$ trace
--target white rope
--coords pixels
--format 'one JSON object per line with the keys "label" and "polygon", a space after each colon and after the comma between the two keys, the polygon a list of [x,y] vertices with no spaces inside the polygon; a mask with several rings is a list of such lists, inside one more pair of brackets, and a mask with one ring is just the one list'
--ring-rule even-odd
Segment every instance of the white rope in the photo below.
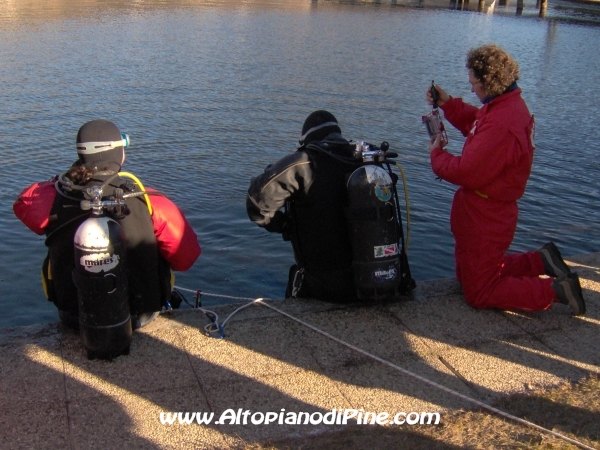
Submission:
{"label": "white rope", "polygon": [[[255,300],[255,299],[247,297],[241,297],[216,294],[200,291],[201,295],[204,295],[214,297],[231,299],[238,300],[242,300],[251,301]],[[183,291],[189,292],[194,294],[198,292],[198,290],[193,290],[175,286],[176,289]]]}
{"label": "white rope", "polygon": [[213,311],[200,307],[195,307],[192,309],[197,309],[204,313],[213,322],[204,326],[204,331],[209,335],[219,332],[220,338],[224,338],[224,326],[230,319],[232,317],[240,311],[263,299],[263,298],[254,299],[246,297],[239,297],[216,294],[209,293],[198,290],[192,290],[176,286],[174,287],[179,290],[193,293],[197,295],[204,295],[208,296],[238,300],[245,300],[251,302],[237,308],[221,323],[219,323],[217,314]]}
{"label": "white rope", "polygon": [[[542,432],[564,440],[586,450],[598,450],[583,443],[557,432],[545,428],[534,423],[505,412],[485,403],[460,393],[412,372],[376,356],[342,340],[269,304],[264,302],[265,298],[259,298],[255,299],[240,297],[233,297],[222,295],[206,293],[201,293],[204,295],[225,298],[251,300],[251,302],[240,307],[231,313],[223,323],[219,325],[216,319],[215,322],[221,330],[229,319],[238,312],[254,304],[260,304],[338,343],[348,348],[407,375],[450,394],[458,397],[466,401],[506,418]],[[177,288],[184,291],[196,293],[197,291],[181,288]],[[214,326],[214,324],[209,324],[209,326]]]}

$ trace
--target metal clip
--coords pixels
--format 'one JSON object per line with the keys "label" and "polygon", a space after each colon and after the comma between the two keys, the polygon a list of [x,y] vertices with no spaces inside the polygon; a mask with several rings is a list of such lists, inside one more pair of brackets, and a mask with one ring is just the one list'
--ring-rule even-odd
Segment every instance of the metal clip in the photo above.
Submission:
{"label": "metal clip", "polygon": [[291,297],[296,298],[302,286],[302,284],[304,277],[304,268],[300,268],[300,269],[296,271],[293,281],[292,286],[292,290]]}
{"label": "metal clip", "polygon": [[166,302],[165,300],[165,304],[163,307],[161,312],[165,313],[166,314],[173,315],[173,309],[171,303],[167,300]]}
{"label": "metal clip", "polygon": [[212,322],[208,328],[207,327],[206,335],[210,337],[217,337],[211,333],[217,333],[219,334],[218,338],[223,339],[225,335],[223,326],[219,322],[218,324],[218,319],[216,315],[211,311],[203,311],[208,318]]}

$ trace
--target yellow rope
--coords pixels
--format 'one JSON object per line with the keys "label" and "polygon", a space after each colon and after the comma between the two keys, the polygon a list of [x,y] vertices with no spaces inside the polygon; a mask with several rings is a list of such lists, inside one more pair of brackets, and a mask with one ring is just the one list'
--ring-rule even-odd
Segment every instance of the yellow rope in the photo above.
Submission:
{"label": "yellow rope", "polygon": [[406,213],[407,219],[406,217],[407,227],[405,247],[407,253],[408,251],[410,236],[410,211],[408,191],[407,187],[406,178],[404,171],[401,165],[397,162],[395,163],[401,174],[402,178],[404,191],[405,195]]}

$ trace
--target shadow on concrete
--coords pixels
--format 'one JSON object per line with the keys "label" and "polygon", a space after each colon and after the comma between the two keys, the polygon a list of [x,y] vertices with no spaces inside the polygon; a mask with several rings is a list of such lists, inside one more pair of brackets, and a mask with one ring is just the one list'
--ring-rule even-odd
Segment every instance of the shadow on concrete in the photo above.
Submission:
{"label": "shadow on concrete", "polygon": [[505,411],[546,428],[563,434],[568,433],[576,436],[583,437],[596,441],[600,441],[600,412],[591,410],[584,407],[571,406],[534,395],[517,394],[509,399],[498,402],[497,406]]}
{"label": "shadow on concrete", "polygon": [[411,450],[458,450],[462,447],[435,440],[416,432],[386,427],[373,427],[367,428],[355,426],[342,431],[329,434],[292,439],[287,439],[283,441],[269,441],[269,448],[280,449],[291,449],[314,450],[343,448],[349,450],[376,448],[378,450],[396,450],[400,448],[408,448],[408,442]]}
{"label": "shadow on concrete", "polygon": [[[5,411],[0,422],[8,432],[6,443],[11,448],[109,448],[115,445],[144,448],[243,448],[246,443],[275,441],[296,436],[315,448],[332,433],[341,437],[351,425],[251,424],[250,414],[283,413],[328,413],[334,409],[379,412],[443,411],[470,408],[472,404],[332,340],[265,307],[253,305],[233,317],[226,327],[226,339],[209,338],[201,331],[208,320],[200,311],[177,311],[173,317],[163,317],[134,335],[130,355],[108,361],[88,360],[79,336],[57,324],[41,327],[39,331],[4,337],[0,354],[0,387]],[[532,315],[473,310],[465,304],[453,280],[427,284],[410,301],[380,305],[340,307],[313,301],[273,302],[278,308],[374,356],[469,397],[489,403],[507,394],[526,391],[527,385],[548,387],[566,380],[574,381],[598,370],[598,350],[594,343],[599,331],[598,265],[579,267],[586,282],[585,294],[589,304],[587,320],[573,319],[564,307]],[[534,405],[526,402],[514,414],[550,427],[559,424],[564,416],[600,422],[597,412],[557,404],[557,418],[531,417]],[[215,416],[210,424],[160,424],[160,412],[212,412]],[[223,412],[230,410],[236,415],[239,409],[250,411],[246,424],[216,423]],[[389,426],[390,437],[415,432],[406,425]],[[357,437],[354,447],[346,447],[340,437],[338,448],[371,448]],[[424,438],[423,448],[453,448]],[[221,320],[237,307],[230,305],[218,308]],[[593,439],[593,425],[589,431],[574,430]],[[363,433],[367,437],[376,427],[369,425]]]}

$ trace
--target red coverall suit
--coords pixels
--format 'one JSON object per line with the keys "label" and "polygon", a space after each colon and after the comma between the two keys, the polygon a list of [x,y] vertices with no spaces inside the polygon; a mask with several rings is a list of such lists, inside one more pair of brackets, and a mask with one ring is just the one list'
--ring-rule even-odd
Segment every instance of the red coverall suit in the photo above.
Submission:
{"label": "red coverall suit", "polygon": [[[170,294],[170,270],[187,271],[200,255],[201,250],[195,233],[179,208],[164,195],[151,195],[152,214],[144,200],[138,197],[125,200],[131,211],[126,217],[119,219],[126,237],[127,257],[131,262],[128,272],[130,310],[137,315],[158,311]],[[55,179],[34,184],[23,190],[13,206],[16,216],[29,228],[37,234],[47,234],[48,255],[43,265],[43,284],[46,296],[61,311],[74,315],[78,309],[77,288],[73,282],[71,272],[74,264],[73,253],[73,237],[77,228],[89,215],[77,208],[79,193],[74,193],[77,197],[64,198],[56,191]],[[91,185],[98,185],[106,178],[110,179],[110,173],[102,173],[90,181]],[[118,178],[108,185],[114,187],[119,186],[127,180]],[[154,193],[149,187],[146,192]]]}
{"label": "red coverall suit", "polygon": [[[175,204],[165,196],[152,196],[153,212],[151,216],[154,231],[159,251],[169,264],[171,269],[178,271],[187,271],[201,254],[201,249],[196,235],[183,214]],[[40,235],[44,234],[45,229],[49,222],[50,211],[57,193],[54,186],[56,179],[33,184],[23,190],[13,205],[15,215],[33,232]],[[157,192],[151,188],[147,188],[146,192]]]}
{"label": "red coverall suit", "polygon": [[538,252],[505,255],[515,234],[518,216],[517,200],[523,195],[532,165],[534,149],[533,138],[534,120],[521,96],[521,89],[517,88],[491,100],[480,108],[464,103],[460,98],[451,98],[442,106],[446,119],[467,138],[460,156],[454,156],[438,147],[431,152],[431,164],[434,173],[441,178],[460,187],[455,194],[452,206],[450,222],[455,241],[456,277],[462,285],[466,301],[475,308],[496,308],[510,310],[543,310],[549,308],[555,296],[551,278],[539,278],[544,272],[543,262]]}

